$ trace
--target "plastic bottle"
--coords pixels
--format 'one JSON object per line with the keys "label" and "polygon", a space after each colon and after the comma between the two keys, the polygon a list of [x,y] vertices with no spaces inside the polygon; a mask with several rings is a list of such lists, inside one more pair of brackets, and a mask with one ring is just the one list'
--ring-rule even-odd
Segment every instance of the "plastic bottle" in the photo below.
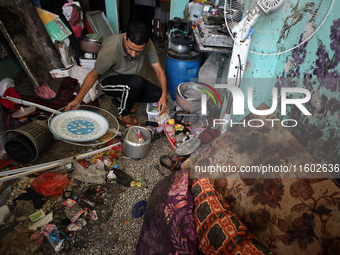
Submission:
{"label": "plastic bottle", "polygon": [[173,119],[169,119],[168,122],[168,124],[172,126],[173,127],[175,127],[175,120]]}
{"label": "plastic bottle", "polygon": [[165,128],[166,133],[167,133],[170,138],[174,138],[175,136],[175,130],[173,126],[171,125],[166,125]]}

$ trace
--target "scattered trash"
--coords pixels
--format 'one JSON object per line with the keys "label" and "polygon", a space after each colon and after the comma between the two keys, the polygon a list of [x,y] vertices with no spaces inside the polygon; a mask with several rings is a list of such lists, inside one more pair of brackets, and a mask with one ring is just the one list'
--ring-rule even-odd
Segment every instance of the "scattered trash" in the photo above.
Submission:
{"label": "scattered trash", "polygon": [[60,234],[61,232],[68,241],[70,239],[63,233],[57,229],[56,225],[52,224],[48,224],[44,226],[41,229],[42,234],[43,234],[54,249],[57,253],[58,252],[63,248],[63,243],[65,239],[61,239]]}
{"label": "scattered trash", "polygon": [[29,216],[30,220],[33,222],[35,222],[39,220],[44,217],[45,217],[45,214],[43,210],[40,210],[30,215]]}
{"label": "scattered trash", "polygon": [[93,164],[88,166],[88,168],[84,168],[82,165],[77,162],[75,162],[74,166],[74,170],[72,174],[73,178],[77,179],[86,183],[96,183],[100,184],[105,182],[105,179],[106,175],[105,170],[102,164]]}
{"label": "scattered trash", "polygon": [[97,220],[98,220],[98,217],[96,212],[94,209],[93,211],[89,210],[89,214],[91,218],[91,220],[94,220],[92,221]]}
{"label": "scattered trash", "polygon": [[80,217],[81,216],[83,215],[85,218],[88,212],[86,210],[82,210],[78,212],[71,220],[72,223],[76,222]]}
{"label": "scattered trash", "polygon": [[6,205],[2,205],[4,206],[0,207],[0,227],[3,224],[5,224],[5,221],[6,223],[11,214],[9,207]]}
{"label": "scattered trash", "polygon": [[39,194],[43,196],[49,196],[62,195],[65,188],[69,185],[71,181],[64,175],[56,173],[44,173],[38,177],[32,182],[31,187]]}
{"label": "scattered trash", "polygon": [[[121,158],[120,151],[110,150],[80,159],[70,158],[63,160],[48,172],[44,173],[34,173],[11,186],[11,198],[7,200],[8,206],[0,207],[0,225],[10,223],[9,219],[16,220],[15,216],[21,218],[19,232],[25,225],[25,230],[30,231],[31,239],[32,253],[37,254],[37,249],[41,250],[45,253],[48,250],[58,253],[63,249],[67,252],[77,246],[77,252],[81,252],[76,244],[82,234],[77,232],[84,230],[86,226],[91,232],[98,224],[89,223],[95,221],[108,222],[112,214],[112,209],[107,209],[108,201],[117,199],[122,191],[127,187],[136,186],[136,189],[147,187],[144,174],[135,180],[124,170],[119,170],[117,160]],[[112,234],[114,246],[124,246],[126,242],[119,239],[117,234]],[[122,224],[128,225],[135,224],[126,218]],[[145,212],[140,208],[135,210],[140,215]],[[91,178],[96,180],[98,182],[91,182]],[[22,210],[23,207],[30,210]],[[37,248],[35,244],[42,247]]]}
{"label": "scattered trash", "polygon": [[127,174],[121,170],[117,169],[116,170],[115,168],[114,173],[117,177],[117,182],[121,184],[126,187],[130,187],[130,183],[133,181],[132,177]]}
{"label": "scattered trash", "polygon": [[134,206],[132,210],[131,214],[133,218],[137,218],[141,217],[144,213],[146,208],[147,202],[143,200],[138,202],[134,205]]}
{"label": "scattered trash", "polygon": [[67,228],[69,231],[78,231],[82,229],[82,225],[79,223],[72,223],[68,225]]}
{"label": "scattered trash", "polygon": [[137,181],[132,181],[130,184],[130,186],[135,186],[140,187],[144,186],[142,187],[146,186],[146,182],[144,181],[138,180],[140,181],[135,182]]}
{"label": "scattered trash", "polygon": [[103,160],[103,162],[106,167],[110,167],[111,166],[113,162],[112,161],[109,157],[104,157]]}
{"label": "scattered trash", "polygon": [[44,241],[45,237],[44,236],[41,232],[40,230],[36,230],[31,236],[30,239],[31,243],[32,241],[37,245],[42,245]]}
{"label": "scattered trash", "polygon": [[72,199],[68,198],[64,201],[63,205],[68,206],[66,207],[71,207],[75,205],[76,203],[76,201]]}
{"label": "scattered trash", "polygon": [[107,177],[108,180],[112,180],[117,178],[116,175],[115,175],[113,170],[110,170],[107,176]]}
{"label": "scattered trash", "polygon": [[44,217],[33,224],[29,226],[29,230],[33,231],[44,226],[45,225],[49,223],[53,220],[53,213],[51,212]]}
{"label": "scattered trash", "polygon": [[[2,169],[8,166],[14,162],[14,160],[12,159],[10,160],[0,160],[0,169]],[[0,156],[1,158],[1,154]]]}
{"label": "scattered trash", "polygon": [[67,186],[63,195],[63,197],[67,199],[67,198],[71,197],[73,188],[73,178],[70,184],[70,185]]}

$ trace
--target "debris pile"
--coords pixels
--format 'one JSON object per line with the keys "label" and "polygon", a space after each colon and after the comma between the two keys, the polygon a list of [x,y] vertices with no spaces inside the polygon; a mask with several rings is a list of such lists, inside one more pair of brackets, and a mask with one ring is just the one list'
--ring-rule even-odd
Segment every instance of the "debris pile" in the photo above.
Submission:
{"label": "debris pile", "polygon": [[[77,237],[84,229],[93,227],[100,217],[101,222],[107,222],[113,205],[121,193],[131,186],[146,186],[146,182],[142,180],[135,180],[122,170],[118,169],[118,163],[121,158],[121,145],[111,149],[80,160],[74,160],[65,166],[23,177],[19,181],[11,183],[0,195],[0,236],[2,236],[0,250],[1,254],[34,254],[38,252],[45,254],[51,254],[62,251],[67,253],[76,250],[82,245]],[[140,204],[134,213],[135,217],[139,217],[144,213]]]}

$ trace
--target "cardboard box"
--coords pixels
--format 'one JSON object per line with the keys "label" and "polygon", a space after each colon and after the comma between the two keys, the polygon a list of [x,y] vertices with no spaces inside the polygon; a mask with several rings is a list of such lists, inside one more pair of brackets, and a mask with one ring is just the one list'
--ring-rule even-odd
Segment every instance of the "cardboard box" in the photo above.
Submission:
{"label": "cardboard box", "polygon": [[62,41],[72,34],[72,33],[68,28],[60,19],[58,15],[52,13],[42,9],[36,7],[37,12],[45,27],[53,43],[55,43],[55,41]]}

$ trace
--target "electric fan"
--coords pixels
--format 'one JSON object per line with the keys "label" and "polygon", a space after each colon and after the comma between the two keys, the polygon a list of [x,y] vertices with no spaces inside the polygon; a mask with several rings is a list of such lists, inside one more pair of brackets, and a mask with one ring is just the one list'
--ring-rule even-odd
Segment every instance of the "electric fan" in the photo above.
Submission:
{"label": "electric fan", "polygon": [[[320,28],[329,14],[333,4],[334,0],[312,0],[314,1],[303,0],[225,0],[224,11],[225,24],[234,41],[233,50],[229,67],[227,83],[239,86],[244,73],[249,51],[255,54],[268,55],[276,55],[288,52],[308,41]],[[229,122],[231,118],[230,109],[231,109],[232,97],[228,96],[226,103],[226,111],[221,113],[221,117]],[[225,133],[227,126],[225,124],[220,132]],[[241,13],[245,14],[245,17],[241,18]],[[215,88],[223,88],[217,84]]]}
{"label": "electric fan", "polygon": [[[334,1],[335,0],[258,0],[225,0],[224,13],[226,26],[234,40],[244,41],[248,37],[250,29],[254,26],[253,33],[251,37],[251,43],[249,51],[256,54],[267,55],[273,55],[285,53],[299,46],[310,39],[320,28],[329,14]],[[234,15],[230,15],[230,12],[240,11],[244,13],[245,17],[240,21]]]}

